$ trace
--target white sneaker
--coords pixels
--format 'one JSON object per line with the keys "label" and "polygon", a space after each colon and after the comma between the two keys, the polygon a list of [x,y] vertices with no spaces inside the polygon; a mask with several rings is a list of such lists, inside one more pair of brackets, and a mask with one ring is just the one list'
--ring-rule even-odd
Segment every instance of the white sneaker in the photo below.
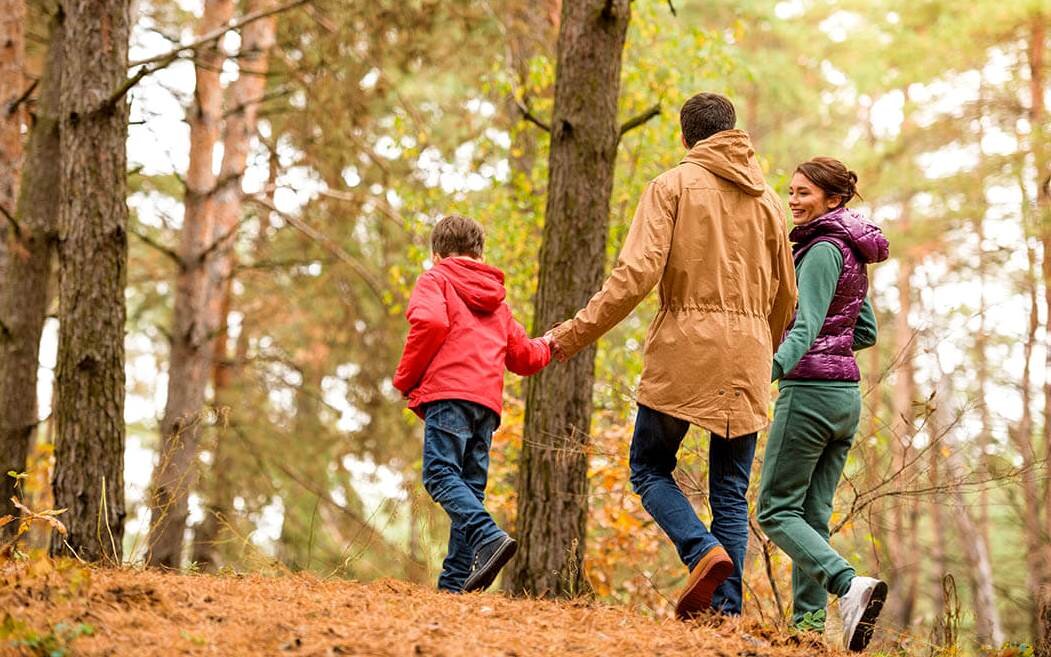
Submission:
{"label": "white sneaker", "polygon": [[888,588],[886,583],[875,578],[858,576],[852,579],[848,592],[838,599],[838,605],[844,628],[844,648],[853,652],[859,652],[865,649],[871,638],[876,620],[886,599]]}

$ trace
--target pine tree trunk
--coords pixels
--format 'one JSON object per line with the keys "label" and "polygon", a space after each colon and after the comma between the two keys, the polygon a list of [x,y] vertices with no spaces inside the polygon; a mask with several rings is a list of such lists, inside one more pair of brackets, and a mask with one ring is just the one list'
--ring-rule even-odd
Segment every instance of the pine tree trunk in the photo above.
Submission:
{"label": "pine tree trunk", "polygon": [[83,560],[94,561],[104,559],[121,560],[125,510],[123,474],[125,431],[123,411],[125,387],[124,356],[126,262],[127,258],[126,149],[128,110],[127,100],[108,101],[126,80],[128,62],[129,0],[63,0],[63,70],[60,99],[60,143],[62,168],[59,217],[60,325],[55,410],[57,438],[53,484],[55,505],[69,510],[61,517],[69,532],[65,540],[52,541],[52,554],[67,554],[66,545]]}
{"label": "pine tree trunk", "polygon": [[[235,258],[233,247],[238,233],[243,199],[242,182],[252,139],[255,134],[259,104],[266,87],[269,51],[275,41],[276,19],[272,16],[251,23],[243,29],[241,49],[239,56],[239,78],[230,85],[223,138],[224,152],[214,199],[215,220],[211,240],[217,247],[206,263],[206,313],[215,325],[222,325],[227,318],[220,316],[223,294],[233,273]],[[249,0],[245,6],[248,13],[266,10],[273,6],[274,0]]]}
{"label": "pine tree trunk", "polygon": [[1046,90],[1047,13],[1037,13],[1032,17],[1028,53],[1031,104],[1030,108],[1031,142],[1036,173],[1037,203],[1036,208],[1042,248],[1042,269],[1045,309],[1047,313],[1044,335],[1045,353],[1043,427],[1044,463],[1044,550],[1040,597],[1038,601],[1041,617],[1038,638],[1051,645],[1051,627],[1046,623],[1051,616],[1051,527],[1051,443],[1051,152],[1047,140],[1051,135],[1048,131],[1044,97]]}
{"label": "pine tree trunk", "polygon": [[[229,432],[238,430],[240,413],[235,412],[233,404],[243,376],[247,360],[251,322],[247,316],[242,319],[234,356],[232,362],[227,349],[233,277],[227,279],[220,315],[222,328],[215,341],[213,352],[213,385],[216,408],[225,413],[227,426],[219,427],[215,433],[214,451],[206,488],[206,512],[204,520],[194,531],[193,562],[206,571],[218,569],[222,562],[222,552],[218,546],[224,526],[233,521],[231,514],[234,491],[231,479],[235,446],[230,444]],[[268,179],[265,190],[269,203],[272,207],[279,167],[279,161],[275,150],[270,150]],[[253,246],[257,258],[265,252],[268,240],[267,231],[270,225],[269,213],[261,213],[257,238]]]}
{"label": "pine tree trunk", "polygon": [[[558,64],[551,135],[549,184],[534,324],[535,333],[572,316],[601,285],[606,259],[609,208],[618,138],[617,110],[622,52],[631,9],[629,0],[585,0],[563,3],[558,46]],[[518,487],[517,528],[520,551],[511,568],[510,588],[517,593],[545,596],[580,594],[587,588],[583,571],[588,503],[587,470],[595,349],[592,345],[566,364],[547,369],[528,380],[526,417]]]}
{"label": "pine tree trunk", "polygon": [[[237,420],[234,416],[235,395],[247,356],[248,338],[248,327],[242,322],[233,359],[228,352],[229,326],[225,320],[214,342],[212,378],[214,403],[219,420],[213,430],[212,461],[202,491],[205,502],[205,517],[195,528],[191,560],[200,571],[214,572],[222,565],[222,559],[219,540],[225,525],[232,521],[231,514],[233,495],[231,446],[227,437],[228,432],[237,430]],[[232,279],[225,288],[222,317],[229,317]]]}
{"label": "pine tree trunk", "polygon": [[[978,509],[974,517],[960,490],[954,490],[954,517],[965,555],[976,618],[976,635],[979,644],[998,646],[1004,642],[1004,633],[997,605],[990,552],[989,503],[988,487],[984,484],[978,493]],[[977,398],[980,426],[978,438],[978,471],[985,480],[990,477],[989,449],[992,432],[992,420],[986,396],[990,376],[987,352],[987,325],[988,311],[986,297],[986,287],[988,279],[988,259],[985,249],[986,230],[984,220],[987,208],[983,190],[978,188],[975,201],[979,209],[974,223],[978,241],[978,270],[980,291],[978,314],[979,324],[975,339]],[[950,452],[949,469],[956,475],[964,470],[955,452]],[[980,113],[985,114],[984,81],[979,93]],[[984,141],[985,131],[980,128],[979,143]]]}
{"label": "pine tree trunk", "polygon": [[[930,554],[931,566],[930,588],[935,610],[944,610],[946,601],[942,584],[944,576],[949,572],[948,559],[946,553],[946,521],[943,506],[942,493],[937,492],[927,499],[927,509],[931,525],[932,539]],[[929,432],[933,440],[937,442],[937,446],[931,448],[928,452],[930,487],[935,490],[946,483],[942,478],[942,445],[946,439],[947,425],[937,422],[929,422]],[[940,404],[948,403],[948,398],[941,398]]]}
{"label": "pine tree trunk", "polygon": [[[903,254],[899,259],[899,275],[898,286],[900,307],[895,324],[896,355],[900,362],[896,371],[892,403],[894,415],[891,427],[894,450],[894,469],[897,479],[894,487],[901,493],[909,487],[913,473],[907,465],[911,461],[914,430],[914,416],[912,404],[915,397],[914,349],[915,334],[909,323],[912,301],[912,289],[911,280],[913,265],[910,254]],[[887,539],[892,565],[896,572],[895,580],[898,593],[892,602],[892,616],[899,627],[908,627],[912,621],[918,589],[919,566],[916,552],[912,547],[915,537],[915,503],[904,494],[892,498],[894,531]],[[907,231],[908,218],[903,216],[902,230]]]}
{"label": "pine tree trunk", "polygon": [[[969,571],[973,574],[973,596],[976,619],[976,634],[979,643],[1000,647],[1004,640],[1004,634],[998,610],[988,541],[981,534],[980,529],[971,516],[970,506],[958,488],[953,490],[953,514]],[[958,474],[966,471],[958,465],[952,470]]]}
{"label": "pine tree trunk", "polygon": [[1022,459],[1021,483],[1023,496],[1022,521],[1026,554],[1026,569],[1032,576],[1026,577],[1031,613],[1031,628],[1034,638],[1041,635],[1041,625],[1039,617],[1041,592],[1040,574],[1044,570],[1043,553],[1045,548],[1040,510],[1040,480],[1037,461],[1037,452],[1033,442],[1034,424],[1032,409],[1032,363],[1038,338],[1039,326],[1039,303],[1038,298],[1039,276],[1035,250],[1027,238],[1026,246],[1028,270],[1026,280],[1029,311],[1026,339],[1023,345],[1024,364],[1021,383],[1022,416],[1018,424],[1009,428],[1008,434]]}
{"label": "pine tree trunk", "polygon": [[[163,444],[151,486],[151,515],[147,560],[149,566],[180,567],[188,510],[188,493],[194,485],[196,454],[210,363],[212,340],[219,326],[207,313],[205,266],[214,224],[212,197],[216,182],[213,166],[213,151],[219,137],[222,118],[222,92],[219,75],[225,57],[219,40],[197,51],[195,102],[188,118],[190,129],[190,152],[186,183],[183,224],[179,252],[182,266],[177,276],[166,406],[160,428]],[[233,12],[234,0],[207,0],[196,33],[205,34],[228,22]]]}
{"label": "pine tree trunk", "polygon": [[[18,197],[19,173],[22,168],[22,136],[21,131],[24,113],[20,107],[14,111],[10,109],[15,101],[21,96],[25,82],[24,70],[24,34],[25,12],[24,0],[0,0],[0,204],[1,212],[15,213],[15,201]],[[0,218],[0,226],[7,223],[5,216]],[[4,229],[0,229],[0,236],[4,235]]]}
{"label": "pine tree trunk", "polygon": [[[61,22],[57,17],[52,23],[49,48],[33,122],[30,131],[15,214],[20,229],[1,240],[11,247],[5,256],[0,253],[0,280],[4,281],[0,288],[0,516],[18,513],[9,500],[15,493],[14,480],[5,474],[10,471],[23,472],[38,416],[36,393],[40,336],[52,296],[51,271],[59,208],[58,193],[61,173],[57,115],[61,82],[62,42]],[[15,524],[8,524],[6,530],[15,530]]]}
{"label": "pine tree trunk", "polygon": [[[322,374],[319,363],[313,362],[306,365],[301,371],[303,380],[296,392],[294,431],[296,436],[309,437],[309,441],[295,458],[290,456],[286,465],[295,469],[297,475],[326,491],[327,472],[326,453],[320,417],[320,402]],[[282,496],[285,510],[279,544],[279,557],[293,571],[309,569],[318,552],[316,543],[325,542],[325,533],[320,525],[323,521],[320,513],[321,497],[302,487],[295,481],[288,481],[286,492]]]}

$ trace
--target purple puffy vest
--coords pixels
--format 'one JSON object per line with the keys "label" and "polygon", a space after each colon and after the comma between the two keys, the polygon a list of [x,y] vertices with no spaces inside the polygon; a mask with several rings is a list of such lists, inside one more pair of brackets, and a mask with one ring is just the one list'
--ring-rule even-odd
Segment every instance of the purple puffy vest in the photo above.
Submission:
{"label": "purple puffy vest", "polygon": [[813,345],[794,368],[786,375],[784,379],[810,380],[860,381],[860,373],[853,351],[854,330],[868,289],[867,264],[886,260],[889,254],[889,243],[877,226],[848,208],[839,208],[791,231],[790,239],[793,243],[793,256],[797,270],[805,255],[818,242],[827,242],[837,247],[843,257],[843,266],[837,287],[823,325]]}

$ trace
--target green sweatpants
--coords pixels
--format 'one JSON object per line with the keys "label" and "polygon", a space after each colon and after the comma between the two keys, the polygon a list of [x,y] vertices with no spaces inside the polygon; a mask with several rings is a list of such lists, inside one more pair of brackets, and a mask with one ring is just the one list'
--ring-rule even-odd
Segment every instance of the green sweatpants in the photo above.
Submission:
{"label": "green sweatpants", "polygon": [[839,596],[845,594],[855,573],[850,564],[829,545],[829,525],[835,491],[846,462],[860,418],[861,400],[857,383],[822,381],[788,381],[781,383],[762,468],[758,507],[758,522],[770,539],[792,558],[793,625],[812,619],[823,620],[829,593]]}

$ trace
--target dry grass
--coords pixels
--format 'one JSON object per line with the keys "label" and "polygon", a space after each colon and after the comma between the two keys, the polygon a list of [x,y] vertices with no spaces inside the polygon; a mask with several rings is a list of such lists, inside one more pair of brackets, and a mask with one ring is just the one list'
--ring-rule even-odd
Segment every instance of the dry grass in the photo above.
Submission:
{"label": "dry grass", "polygon": [[[653,620],[632,610],[592,603],[511,599],[497,593],[455,596],[390,579],[366,584],[307,576],[221,576],[183,575],[131,569],[89,569],[74,563],[41,560],[22,564],[0,565],[0,655],[53,654],[33,646],[29,637],[53,637],[62,655],[235,655],[516,656],[701,655],[717,657],[797,657],[841,654],[823,645],[773,631],[749,621],[730,620],[689,623]],[[69,628],[84,628],[77,637]]]}

